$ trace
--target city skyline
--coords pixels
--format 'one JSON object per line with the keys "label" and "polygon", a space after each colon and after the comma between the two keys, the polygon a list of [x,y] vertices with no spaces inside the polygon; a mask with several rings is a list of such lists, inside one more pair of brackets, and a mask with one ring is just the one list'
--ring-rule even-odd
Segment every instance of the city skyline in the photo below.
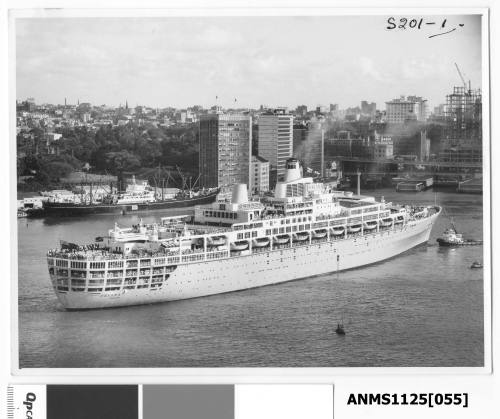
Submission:
{"label": "city skyline", "polygon": [[[216,101],[223,107],[257,108],[261,105],[295,107],[304,103],[310,108],[336,102],[343,108],[358,106],[362,100],[375,101],[378,109],[385,109],[385,102],[403,95],[415,95],[427,98],[431,107],[443,103],[454,85],[461,85],[455,62],[475,88],[481,88],[481,16],[448,16],[448,25],[464,24],[459,31],[428,39],[428,33],[415,30],[388,31],[386,16],[338,17],[322,17],[82,18],[16,19],[17,98],[35,97],[37,103],[64,103],[65,96],[69,103],[88,102],[98,105],[119,106],[127,99],[130,107],[138,105],[183,108],[197,104],[206,107],[214,105]],[[445,17],[431,16],[432,20],[439,21]]]}

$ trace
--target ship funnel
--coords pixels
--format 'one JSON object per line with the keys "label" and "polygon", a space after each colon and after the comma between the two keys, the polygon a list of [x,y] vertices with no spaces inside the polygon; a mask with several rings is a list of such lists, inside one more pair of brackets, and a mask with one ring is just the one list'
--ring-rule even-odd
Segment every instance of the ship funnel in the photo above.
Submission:
{"label": "ship funnel", "polygon": [[278,182],[276,185],[275,190],[275,198],[286,198],[287,194],[286,195],[287,190],[286,188],[286,184],[282,182]]}
{"label": "ship funnel", "polygon": [[298,180],[302,178],[299,161],[295,159],[289,159],[286,163],[285,183],[294,181]]}
{"label": "ship funnel", "polygon": [[232,194],[232,198],[231,202],[237,204],[241,204],[248,203],[248,195],[247,188],[246,184],[235,184],[233,187]]}

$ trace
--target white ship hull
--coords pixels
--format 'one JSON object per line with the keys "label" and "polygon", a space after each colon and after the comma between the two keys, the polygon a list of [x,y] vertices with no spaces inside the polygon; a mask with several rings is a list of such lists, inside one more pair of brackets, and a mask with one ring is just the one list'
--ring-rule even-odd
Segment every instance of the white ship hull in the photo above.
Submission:
{"label": "white ship hull", "polygon": [[[243,251],[240,255],[223,259],[209,260],[178,265],[161,287],[136,289],[121,289],[99,293],[75,292],[70,289],[66,292],[56,292],[57,298],[66,309],[91,309],[146,304],[193,298],[259,287],[339,271],[360,267],[382,261],[393,257],[428,241],[433,224],[440,212],[434,215],[393,228],[340,239],[331,236],[331,240],[308,244],[298,243],[290,247],[257,252]],[[53,282],[57,279],[51,275]]]}

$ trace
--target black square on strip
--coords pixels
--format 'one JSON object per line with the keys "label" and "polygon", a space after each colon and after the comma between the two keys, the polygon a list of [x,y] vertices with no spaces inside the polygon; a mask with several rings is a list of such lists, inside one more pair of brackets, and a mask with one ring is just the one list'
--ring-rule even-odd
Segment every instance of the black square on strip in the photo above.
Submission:
{"label": "black square on strip", "polygon": [[138,385],[47,385],[47,419],[138,419]]}

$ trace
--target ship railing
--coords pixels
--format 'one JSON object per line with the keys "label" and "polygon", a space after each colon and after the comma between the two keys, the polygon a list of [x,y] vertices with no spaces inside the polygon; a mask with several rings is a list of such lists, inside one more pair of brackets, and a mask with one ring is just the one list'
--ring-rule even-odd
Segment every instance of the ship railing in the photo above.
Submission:
{"label": "ship railing", "polygon": [[182,251],[182,255],[195,254],[199,253],[203,253],[205,251],[202,249],[186,249]]}
{"label": "ship railing", "polygon": [[68,252],[63,251],[65,250],[59,250],[61,251],[48,252],[47,256],[61,259],[72,260],[98,260],[119,259],[122,257],[121,253],[113,252],[106,250],[87,250]]}
{"label": "ship railing", "polygon": [[228,256],[228,251],[226,250],[222,251],[219,251],[207,252],[207,259],[217,259],[224,258]]}

